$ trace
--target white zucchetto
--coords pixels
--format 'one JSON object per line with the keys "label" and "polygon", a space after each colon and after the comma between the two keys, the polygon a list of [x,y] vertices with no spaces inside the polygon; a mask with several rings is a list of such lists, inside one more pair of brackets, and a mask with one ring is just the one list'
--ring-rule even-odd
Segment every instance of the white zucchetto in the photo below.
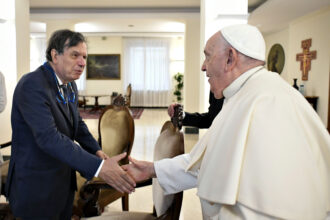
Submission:
{"label": "white zucchetto", "polygon": [[239,24],[237,25],[228,26],[220,30],[221,33],[225,40],[234,48],[238,51],[245,55],[258,60],[265,61],[265,42],[263,37],[260,31],[256,27],[246,24]]}

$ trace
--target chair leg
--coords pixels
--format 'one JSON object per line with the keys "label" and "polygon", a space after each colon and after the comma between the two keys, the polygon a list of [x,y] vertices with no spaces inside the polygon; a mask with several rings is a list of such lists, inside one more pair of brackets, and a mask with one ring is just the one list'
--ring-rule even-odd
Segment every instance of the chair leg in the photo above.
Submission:
{"label": "chair leg", "polygon": [[126,192],[122,198],[122,210],[124,211],[128,211],[129,209],[129,200],[128,193],[127,194]]}
{"label": "chair leg", "polygon": [[83,104],[84,112],[86,109],[86,99],[87,98],[83,97]]}
{"label": "chair leg", "polygon": [[8,203],[0,203],[0,219],[3,220],[15,220],[15,217],[13,216]]}

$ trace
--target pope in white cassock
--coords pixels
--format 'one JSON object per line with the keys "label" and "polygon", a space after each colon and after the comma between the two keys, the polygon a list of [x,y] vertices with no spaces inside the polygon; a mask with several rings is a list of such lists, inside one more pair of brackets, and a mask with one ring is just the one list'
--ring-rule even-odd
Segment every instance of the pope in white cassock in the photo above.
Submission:
{"label": "pope in white cassock", "polygon": [[249,25],[235,25],[224,28],[212,36],[208,41],[205,47],[205,60],[202,67],[209,79],[210,87],[216,98],[225,97],[223,108],[214,120],[210,128],[194,147],[191,152],[171,159],[166,159],[154,162],[138,161],[130,157],[131,164],[123,167],[139,182],[150,177],[155,177],[167,195],[191,188],[196,187],[202,205],[203,219],[214,219],[228,220],[239,219],[264,220],[271,219],[324,220],[330,210],[330,137],[328,133],[317,114],[301,94],[281,78],[278,73],[268,71],[264,68],[265,60],[265,42],[258,29]]}

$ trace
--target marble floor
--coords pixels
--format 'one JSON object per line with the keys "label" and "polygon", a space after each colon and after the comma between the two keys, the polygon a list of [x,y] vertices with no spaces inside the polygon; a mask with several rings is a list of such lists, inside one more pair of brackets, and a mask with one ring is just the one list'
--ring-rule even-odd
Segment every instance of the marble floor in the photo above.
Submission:
{"label": "marble floor", "polygon": [[[153,149],[162,126],[165,121],[169,120],[166,109],[145,109],[140,119],[134,120],[135,124],[135,137],[133,146],[131,156],[139,160],[153,161]],[[129,207],[130,211],[152,212],[153,203],[152,200],[152,191],[151,186],[137,189],[136,191],[129,196]],[[184,194],[180,220],[202,219],[200,202],[196,194],[196,189],[192,189],[184,192]],[[185,147],[185,151],[189,152],[198,139],[198,135],[194,134],[185,135],[184,134]],[[98,123],[98,119],[86,119],[85,121],[91,132],[96,139],[98,136],[97,131]],[[105,212],[117,211],[121,211],[121,200],[118,200],[110,204],[105,210]]]}

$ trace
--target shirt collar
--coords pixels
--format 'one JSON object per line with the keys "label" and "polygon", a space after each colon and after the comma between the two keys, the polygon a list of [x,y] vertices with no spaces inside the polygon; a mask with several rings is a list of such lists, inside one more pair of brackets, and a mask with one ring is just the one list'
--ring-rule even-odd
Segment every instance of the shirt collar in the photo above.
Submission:
{"label": "shirt collar", "polygon": [[55,74],[55,75],[58,81],[60,87],[63,85],[67,85],[63,83],[56,73]]}
{"label": "shirt collar", "polygon": [[263,66],[258,66],[249,70],[242,74],[236,79],[226,88],[224,89],[223,94],[225,98],[225,100],[229,99],[231,97],[239,91],[240,89],[245,83],[253,74],[257,72],[263,68]]}

